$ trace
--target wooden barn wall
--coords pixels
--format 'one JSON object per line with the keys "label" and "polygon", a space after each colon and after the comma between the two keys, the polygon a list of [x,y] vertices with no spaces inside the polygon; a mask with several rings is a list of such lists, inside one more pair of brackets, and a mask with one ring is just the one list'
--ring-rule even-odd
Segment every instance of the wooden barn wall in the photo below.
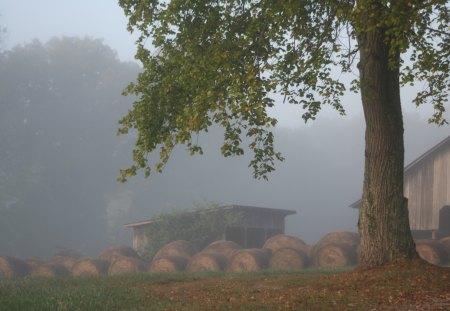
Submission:
{"label": "wooden barn wall", "polygon": [[243,211],[241,220],[235,225],[239,226],[256,228],[273,229],[279,229],[284,231],[285,221],[285,214],[261,212]]}
{"label": "wooden barn wall", "polygon": [[424,159],[417,166],[412,168],[405,174],[404,193],[408,200],[410,224],[412,230],[437,230],[439,226],[439,212],[442,207],[450,204],[450,146],[447,146],[434,154],[434,155]]}
{"label": "wooden barn wall", "polygon": [[147,226],[151,226],[149,225],[143,225],[145,226],[141,226],[135,227],[133,229],[133,248],[139,253],[144,252],[145,250],[149,245],[150,241],[149,238],[151,238],[147,235],[145,230]]}

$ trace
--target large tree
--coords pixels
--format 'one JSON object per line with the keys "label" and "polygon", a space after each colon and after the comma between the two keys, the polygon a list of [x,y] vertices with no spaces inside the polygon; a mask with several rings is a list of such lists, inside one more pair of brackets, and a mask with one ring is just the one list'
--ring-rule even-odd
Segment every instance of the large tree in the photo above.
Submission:
{"label": "large tree", "polygon": [[[143,169],[148,176],[154,164],[157,171],[162,169],[175,145],[184,143],[191,153],[203,153],[196,136],[214,124],[224,127],[224,142],[220,150],[226,156],[243,154],[243,138],[254,155],[251,165],[257,178],[265,178],[274,168],[274,162],[283,158],[274,148],[274,139],[271,129],[278,121],[268,114],[268,108],[274,105],[273,94],[281,94],[288,103],[300,105],[304,110],[303,117],[305,121],[315,118],[323,105],[330,105],[343,114],[341,99],[346,90],[341,74],[351,72],[356,64],[360,75],[347,88],[354,91],[360,91],[366,123],[366,158],[362,204],[359,221],[361,240],[361,264],[372,266],[417,258],[409,227],[407,202],[403,195],[403,171],[404,163],[403,126],[400,95],[401,86],[419,81],[423,87],[415,99],[416,104],[432,103],[435,111],[430,121],[440,124],[447,123],[443,116],[448,98],[450,55],[449,4],[447,0],[320,0],[253,1],[247,0],[174,0],[168,1],[146,0],[119,0],[120,5],[129,19],[129,31],[139,31],[137,58],[143,63],[144,68],[136,83],[129,86],[127,93],[140,95],[132,110],[121,120],[120,134],[134,128],[138,131],[133,164],[120,172],[123,181]],[[159,150],[159,159],[155,163],[147,156]]]}

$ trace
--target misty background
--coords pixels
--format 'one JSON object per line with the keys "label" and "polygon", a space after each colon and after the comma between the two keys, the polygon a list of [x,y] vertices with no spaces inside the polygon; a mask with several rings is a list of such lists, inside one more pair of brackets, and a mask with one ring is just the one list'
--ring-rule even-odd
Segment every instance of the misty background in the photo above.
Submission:
{"label": "misty background", "polygon": [[[357,211],[347,207],[361,196],[364,159],[364,121],[358,95],[344,98],[348,115],[343,117],[327,108],[316,120],[305,125],[301,118],[301,109],[278,103],[272,112],[280,121],[275,131],[277,148],[286,158],[269,177],[269,181],[254,180],[248,164],[252,155],[224,159],[218,150],[223,140],[221,129],[212,128],[210,133],[198,135],[199,143],[204,147],[205,155],[192,157],[181,147],[177,147],[163,173],[152,175],[149,180],[139,176],[123,184],[116,181],[120,169],[130,165],[134,135],[117,136],[118,121],[132,105],[133,98],[121,96],[122,90],[135,79],[141,66],[133,60],[134,49],[133,36],[126,32],[126,19],[118,5],[112,1],[26,1],[0,0],[0,27],[7,29],[0,36],[0,255],[46,258],[64,248],[77,250],[87,256],[96,256],[103,248],[116,244],[131,245],[132,231],[124,228],[123,224],[150,218],[158,213],[176,208],[189,208],[196,202],[249,205],[296,210],[297,214],[286,218],[286,233],[297,236],[311,245],[329,231],[356,231]],[[430,109],[416,109],[411,102],[411,92],[410,88],[402,93],[405,116],[405,165],[410,162],[450,134],[450,126],[438,127],[427,123]]]}

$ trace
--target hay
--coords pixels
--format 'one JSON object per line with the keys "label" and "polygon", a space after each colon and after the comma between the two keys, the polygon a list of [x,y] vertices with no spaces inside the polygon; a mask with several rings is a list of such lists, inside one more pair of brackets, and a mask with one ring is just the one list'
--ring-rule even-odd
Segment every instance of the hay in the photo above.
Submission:
{"label": "hay", "polygon": [[282,234],[278,234],[266,240],[266,241],[263,246],[264,249],[270,249],[273,253],[282,248],[289,248],[304,252],[306,253],[307,249],[306,244],[300,239],[296,237],[288,235]]}
{"label": "hay", "polygon": [[222,271],[226,269],[228,262],[227,257],[221,254],[208,251],[210,252],[201,252],[193,256],[187,265],[186,271],[191,272],[216,271]]}
{"label": "hay", "polygon": [[442,247],[446,254],[448,260],[450,261],[450,236],[439,239],[439,243],[443,246]]}
{"label": "hay", "polygon": [[58,264],[42,264],[38,266],[33,266],[30,270],[30,276],[33,277],[46,277],[50,278],[59,277],[64,277],[69,275],[69,271],[63,266]]}
{"label": "hay", "polygon": [[142,260],[138,258],[130,257],[118,257],[112,261],[109,267],[108,271],[108,275],[113,275],[126,274],[142,272],[146,270],[147,263]]}
{"label": "hay", "polygon": [[162,247],[155,255],[152,260],[164,257],[170,257],[174,256],[179,257],[184,257],[188,260],[196,253],[196,249],[194,245],[190,242],[183,240],[178,240],[171,242]]}
{"label": "hay", "polygon": [[136,252],[132,247],[121,245],[123,246],[117,246],[111,247],[107,249],[100,253],[97,257],[97,259],[104,260],[105,260],[111,263],[113,261],[117,258],[120,257],[130,257],[140,259],[139,255]]}
{"label": "hay", "polygon": [[25,261],[23,261],[17,258],[6,256],[0,256],[0,279],[3,278],[12,278],[25,276],[29,274],[29,269]]}
{"label": "hay", "polygon": [[269,263],[269,268],[276,270],[286,270],[301,269],[306,267],[308,263],[307,255],[302,251],[297,250],[292,248],[282,248],[275,251],[271,256]]}
{"label": "hay", "polygon": [[228,258],[232,258],[231,257],[236,250],[242,249],[242,247],[238,244],[232,241],[223,240],[219,240],[210,244],[204,248],[202,252],[219,254]]}
{"label": "hay", "polygon": [[442,265],[446,263],[447,259],[446,253],[441,243],[433,240],[419,240],[415,242],[416,244],[416,250],[419,256],[426,261],[431,264],[438,265]]}
{"label": "hay", "polygon": [[189,260],[185,257],[179,256],[169,256],[165,257],[161,257],[154,259],[148,267],[147,271],[154,273],[175,272],[177,272],[184,271]]}
{"label": "hay", "polygon": [[350,248],[356,249],[359,245],[359,236],[357,233],[351,232],[332,232],[325,235],[316,243],[316,247],[320,247],[331,244],[336,245],[343,245]]}
{"label": "hay", "polygon": [[78,260],[72,257],[60,256],[55,256],[51,258],[50,258],[47,263],[51,265],[61,265],[65,267],[69,272]]}
{"label": "hay", "polygon": [[356,264],[356,255],[355,250],[348,246],[344,245],[327,244],[323,246],[316,246],[313,253],[312,262],[315,267],[322,268],[337,268],[349,266]]}
{"label": "hay", "polygon": [[260,249],[244,249],[235,252],[231,258],[228,267],[228,271],[233,272],[258,271],[262,269],[267,268],[269,261],[270,250]]}
{"label": "hay", "polygon": [[25,262],[27,265],[30,271],[31,271],[31,269],[38,267],[45,264],[42,260],[34,258],[30,258],[32,259],[27,259]]}
{"label": "hay", "polygon": [[91,259],[88,258],[79,260],[72,268],[71,271],[72,276],[95,276],[106,275],[110,264],[109,261],[100,259]]}

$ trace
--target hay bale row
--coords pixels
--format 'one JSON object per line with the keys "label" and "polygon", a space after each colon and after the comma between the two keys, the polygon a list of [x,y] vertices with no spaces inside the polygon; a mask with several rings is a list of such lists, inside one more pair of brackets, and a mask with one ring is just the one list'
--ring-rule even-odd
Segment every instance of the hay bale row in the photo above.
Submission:
{"label": "hay bale row", "polygon": [[29,271],[29,275],[32,277],[64,277],[69,275],[70,273],[68,269],[62,265],[56,264],[47,264],[43,263],[45,264],[33,266]]}
{"label": "hay bale row", "polygon": [[311,256],[311,262],[313,266],[320,268],[340,268],[355,265],[358,259],[359,235],[353,232],[331,232],[321,237],[312,250]]}
{"label": "hay bale row", "polygon": [[238,244],[234,242],[225,240],[219,240],[214,242],[213,242],[207,246],[201,251],[204,253],[211,253],[221,255],[229,259],[231,258],[235,251],[242,249],[242,247]]}
{"label": "hay bale row", "polygon": [[153,259],[153,260],[148,267],[146,271],[154,273],[175,272],[184,271],[189,260],[183,256],[168,256],[164,257],[160,257]]}
{"label": "hay bale row", "polygon": [[353,232],[331,232],[327,234],[326,234],[322,237],[319,240],[316,244],[317,247],[321,247],[323,246],[332,244],[333,245],[343,245],[349,248],[353,248],[355,249],[359,247],[360,240],[358,234]]}
{"label": "hay bale row", "polygon": [[[234,272],[249,271],[255,271],[267,268],[276,269],[300,269],[309,266],[313,253],[313,247],[305,244],[302,240],[292,236],[281,234],[268,239],[262,249],[244,249],[235,242],[222,240],[213,242],[198,253],[192,243],[182,240],[171,242],[161,248],[156,254],[152,262],[148,264],[140,258],[138,254],[129,246],[117,246],[106,249],[94,259],[77,259],[65,256],[54,256],[45,263],[38,260],[28,260],[26,263],[9,257],[3,257],[0,261],[0,277],[12,277],[28,275],[53,277],[70,275],[75,276],[85,276],[114,275],[126,273],[133,273],[146,271],[151,272],[168,272],[187,271],[191,272],[208,271],[230,271]],[[319,249],[314,248],[317,254]]]}
{"label": "hay bale row", "polygon": [[141,259],[132,257],[119,257],[114,260],[111,263],[108,270],[108,275],[115,275],[135,273],[142,272],[146,271],[147,266],[146,262]]}
{"label": "hay bale row", "polygon": [[61,265],[65,267],[69,272],[75,264],[76,264],[78,260],[72,257],[62,256],[55,256],[51,258],[50,258],[47,263],[51,265]]}
{"label": "hay bale row", "polygon": [[211,251],[201,252],[193,256],[189,262],[186,267],[186,271],[190,272],[194,272],[215,271],[213,272],[223,271],[227,268],[229,260],[226,256],[219,253],[215,253]]}
{"label": "hay bale row", "polygon": [[[359,245],[359,237],[356,233],[348,232],[332,232],[323,236],[315,246],[306,245],[302,240],[292,236],[281,234],[272,237],[266,241],[262,249],[244,249],[235,242],[222,240],[213,242],[197,254],[192,243],[180,240],[169,243],[161,248],[149,264],[142,260],[132,248],[127,246],[119,246],[110,248],[104,251],[95,259],[85,259],[77,260],[73,258],[64,256],[55,256],[46,262],[35,259],[25,261],[15,258],[4,256],[0,257],[0,278],[10,278],[28,275],[32,276],[57,277],[70,275],[75,276],[83,276],[114,275],[126,273],[147,272],[156,273],[186,271],[190,272],[213,271],[229,271],[233,272],[256,271],[266,268],[280,270],[301,269],[312,265],[319,268],[338,268],[356,264]],[[450,237],[445,237],[440,240],[416,240],[416,249],[420,257],[432,264],[439,265],[446,264],[450,259]]]}
{"label": "hay bale row", "polygon": [[71,271],[72,276],[95,276],[106,275],[110,264],[107,260],[99,259],[91,259],[88,258],[79,260],[72,268]]}
{"label": "hay bale row", "polygon": [[312,259],[312,263],[315,267],[322,268],[338,268],[350,266],[356,264],[357,260],[356,250],[348,245],[340,244],[326,244],[322,246],[317,244],[314,249]]}
{"label": "hay bale row", "polygon": [[29,274],[29,268],[25,261],[13,257],[5,256],[0,256],[0,278],[12,278],[25,276]]}
{"label": "hay bale row", "polygon": [[212,243],[195,255],[195,250],[189,242],[183,241],[174,241],[161,248],[156,255],[146,271],[153,272],[166,272],[187,271],[191,272],[206,271],[229,271],[233,272],[256,271],[267,268],[280,270],[305,268],[312,264],[317,267],[324,268],[333,268],[354,265],[357,261],[356,250],[360,240],[356,233],[348,232],[333,232],[324,236],[315,247],[306,244],[301,240],[295,237],[283,234],[276,235],[268,239],[261,249],[244,249],[234,242],[221,240]]}
{"label": "hay bale row", "polygon": [[183,240],[177,240],[167,244],[160,249],[158,251],[153,258],[154,260],[159,258],[168,257],[183,257],[189,260],[197,251],[194,245],[190,242]]}
{"label": "hay bale row", "polygon": [[266,240],[266,241],[263,246],[264,249],[269,249],[273,253],[282,248],[288,248],[292,249],[306,253],[307,251],[307,245],[300,239],[296,237],[288,235],[282,234],[278,234]]}
{"label": "hay bale row", "polygon": [[97,259],[108,261],[110,263],[116,259],[117,258],[123,257],[140,258],[136,251],[131,247],[127,246],[115,246],[107,249],[100,253],[97,257]]}
{"label": "hay bale row", "polygon": [[236,251],[230,259],[227,270],[231,272],[243,272],[258,271],[264,269],[268,267],[271,251],[267,249],[258,249],[254,248],[252,249],[244,249]]}
{"label": "hay bale row", "polygon": [[270,257],[269,266],[270,269],[279,270],[283,270],[302,269],[308,266],[309,262],[308,256],[304,251],[298,250],[291,248],[280,248],[273,253]]}

